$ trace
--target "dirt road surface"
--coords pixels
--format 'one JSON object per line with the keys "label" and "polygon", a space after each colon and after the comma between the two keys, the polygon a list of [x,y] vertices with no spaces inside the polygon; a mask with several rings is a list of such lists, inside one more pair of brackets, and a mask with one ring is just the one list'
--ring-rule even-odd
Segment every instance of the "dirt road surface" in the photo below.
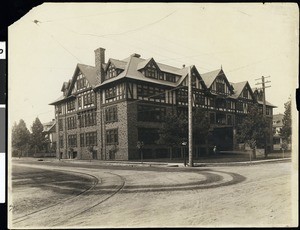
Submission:
{"label": "dirt road surface", "polygon": [[243,166],[206,168],[207,167],[187,168],[150,167],[107,166],[84,164],[33,162],[19,160],[13,162],[11,175],[12,189],[9,195],[9,210],[10,228],[74,228],[95,227],[99,228],[124,227],[263,227],[284,227],[297,225],[296,198],[292,193],[294,190],[292,180],[292,163],[286,162]]}

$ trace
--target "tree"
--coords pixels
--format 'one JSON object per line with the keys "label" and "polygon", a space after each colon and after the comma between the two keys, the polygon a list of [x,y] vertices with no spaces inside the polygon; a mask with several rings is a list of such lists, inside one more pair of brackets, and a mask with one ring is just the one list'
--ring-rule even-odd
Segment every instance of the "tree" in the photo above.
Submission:
{"label": "tree", "polygon": [[238,124],[237,133],[237,138],[240,143],[248,143],[250,147],[253,151],[253,158],[256,158],[256,149],[255,151],[256,146],[261,146],[265,145],[265,136],[268,131],[268,123],[266,118],[262,116],[261,112],[259,111],[259,107],[256,105],[254,105],[249,108],[249,111],[247,115],[243,120],[239,126]]}
{"label": "tree", "polygon": [[18,152],[19,157],[23,155],[24,150],[28,150],[28,144],[30,140],[30,133],[26,126],[26,123],[21,119],[18,124],[14,123],[12,130],[12,148]]}
{"label": "tree", "polygon": [[285,141],[286,143],[290,143],[291,136],[292,132],[291,123],[291,101],[289,98],[289,101],[284,104],[285,110],[282,122],[283,122],[283,126],[280,130],[280,134],[284,142]]}
{"label": "tree", "polygon": [[206,153],[208,153],[208,136],[210,128],[210,122],[206,112],[198,108],[197,107],[193,113],[193,135],[194,143],[200,143],[202,139],[203,141],[204,139],[206,146]]}
{"label": "tree", "polygon": [[37,153],[37,151],[41,151],[43,150],[46,143],[46,139],[44,134],[43,131],[43,126],[38,117],[37,117],[33,123],[32,128],[31,126],[32,131],[31,138],[30,144],[31,142],[31,148],[35,151],[33,152]]}
{"label": "tree", "polygon": [[[165,122],[162,126],[160,130],[159,129],[160,137],[157,143],[169,145],[170,149],[170,157],[172,157],[172,151],[173,147],[178,146],[184,141],[188,141],[188,118],[182,113],[178,116],[175,114],[168,114],[165,118]],[[196,108],[193,112],[193,139],[194,143],[198,142],[204,139],[207,145],[207,137],[209,132],[210,126],[209,118],[207,117],[206,112],[200,109]]]}
{"label": "tree", "polygon": [[178,146],[180,145],[182,141],[186,141],[187,139],[187,121],[186,117],[182,114],[179,116],[171,113],[166,115],[165,120],[159,131],[159,139],[157,143],[161,144],[165,144],[169,146],[170,148],[170,158],[172,158],[173,152],[173,147]]}

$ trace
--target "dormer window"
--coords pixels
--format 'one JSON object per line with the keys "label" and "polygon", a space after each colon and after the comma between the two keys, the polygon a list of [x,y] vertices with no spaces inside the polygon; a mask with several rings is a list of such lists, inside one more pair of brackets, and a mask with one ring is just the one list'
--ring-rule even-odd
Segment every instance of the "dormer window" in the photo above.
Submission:
{"label": "dormer window", "polygon": [[110,64],[107,70],[106,79],[112,78],[117,76],[117,74],[115,66],[112,64]]}
{"label": "dormer window", "polygon": [[248,98],[248,90],[246,88],[243,92],[243,96],[244,98]]}
{"label": "dormer window", "polygon": [[86,83],[85,78],[81,78],[77,80],[77,90],[78,90],[82,89],[86,87]]}
{"label": "dormer window", "polygon": [[154,64],[150,64],[150,66],[149,64],[145,70],[145,76],[148,77],[157,79],[158,77],[158,71],[157,71],[155,66]]}
{"label": "dormer window", "polygon": [[172,82],[176,82],[176,79],[175,75],[167,73],[166,74],[166,81]]}
{"label": "dormer window", "polygon": [[218,93],[225,93],[225,84],[222,82],[216,82],[216,89]]}

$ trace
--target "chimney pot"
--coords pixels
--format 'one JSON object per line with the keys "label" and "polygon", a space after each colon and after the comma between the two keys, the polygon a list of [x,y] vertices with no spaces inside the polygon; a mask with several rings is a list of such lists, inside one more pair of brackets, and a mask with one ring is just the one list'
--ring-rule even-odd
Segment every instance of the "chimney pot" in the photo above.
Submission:
{"label": "chimney pot", "polygon": [[134,57],[139,58],[142,56],[139,54],[135,53],[130,56]]}

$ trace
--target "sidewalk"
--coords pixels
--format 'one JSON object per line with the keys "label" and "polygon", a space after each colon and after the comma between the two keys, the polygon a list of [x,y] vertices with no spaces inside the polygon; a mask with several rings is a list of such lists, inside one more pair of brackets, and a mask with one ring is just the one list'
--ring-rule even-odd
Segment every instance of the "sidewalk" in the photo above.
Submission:
{"label": "sidewalk", "polygon": [[[116,160],[112,161],[96,160],[88,160],[66,159],[61,159],[62,162],[66,162],[74,164],[80,164],[85,163],[85,164],[108,165],[120,166],[143,167],[185,167],[182,159],[178,160],[169,161],[165,162],[165,159],[161,159],[164,161],[151,161],[149,160],[141,162],[139,161],[120,161]],[[219,160],[222,162],[211,162],[199,159],[195,160],[194,163],[194,167],[207,167],[230,166],[242,166],[259,164],[263,164],[279,162],[286,162],[291,161],[291,157],[286,157],[288,158],[267,159],[263,159],[239,161],[225,161]],[[58,161],[57,158],[56,161]],[[187,162],[188,164],[188,159]]]}
{"label": "sidewalk", "polygon": [[[283,153],[273,153],[269,154],[267,159],[262,155],[258,155],[256,159],[250,159],[249,153],[245,152],[221,152],[221,153],[204,156],[194,159],[194,167],[207,167],[230,166],[242,166],[260,164],[264,164],[278,162],[284,162],[291,161],[291,153],[286,153],[283,158]],[[63,159],[59,160],[55,158],[31,158],[38,161],[52,162],[61,162],[73,164],[82,164],[105,165],[118,166],[141,167],[184,167],[184,159],[180,158],[170,159],[171,158],[151,159],[144,159],[142,163],[140,160],[131,160],[127,161],[115,160],[89,160],[67,159]],[[186,161],[188,164],[188,157]],[[21,158],[24,160],[25,158]]]}

